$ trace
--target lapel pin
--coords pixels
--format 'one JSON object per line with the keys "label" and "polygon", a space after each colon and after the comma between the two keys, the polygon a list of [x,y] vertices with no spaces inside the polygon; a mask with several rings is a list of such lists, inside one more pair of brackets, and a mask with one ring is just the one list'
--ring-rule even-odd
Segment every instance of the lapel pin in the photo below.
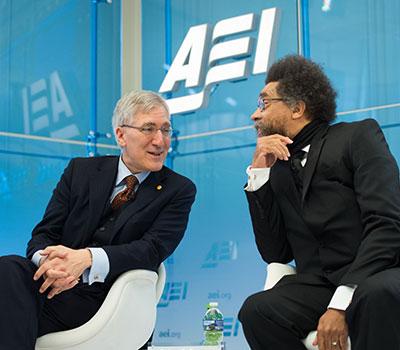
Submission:
{"label": "lapel pin", "polygon": [[161,184],[160,186],[159,184],[156,188],[157,190],[161,190],[162,188]]}

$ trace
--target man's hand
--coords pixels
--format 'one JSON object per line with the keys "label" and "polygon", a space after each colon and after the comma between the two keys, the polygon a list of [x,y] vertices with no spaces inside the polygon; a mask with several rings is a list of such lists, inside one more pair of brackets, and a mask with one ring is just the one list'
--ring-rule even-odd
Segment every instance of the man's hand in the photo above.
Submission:
{"label": "man's hand", "polygon": [[319,350],[348,350],[348,330],[347,325],[345,319],[345,311],[334,309],[329,309],[320,317],[317,331],[317,335],[313,343],[314,346],[318,344]]}
{"label": "man's hand", "polygon": [[50,286],[52,289],[46,297],[51,298],[55,295],[72,288],[79,282],[79,278],[86,269],[92,265],[92,258],[90,250],[86,249],[75,250],[60,245],[58,246],[51,246],[39,253],[45,257],[41,259],[39,268],[34,275],[34,280],[37,280],[42,277],[46,280],[39,289],[40,293],[44,293]]}
{"label": "man's hand", "polygon": [[277,134],[273,135],[260,137],[259,136],[251,167],[254,168],[261,168],[272,167],[275,163],[277,159],[288,161],[290,154],[287,145],[294,142],[288,137]]}

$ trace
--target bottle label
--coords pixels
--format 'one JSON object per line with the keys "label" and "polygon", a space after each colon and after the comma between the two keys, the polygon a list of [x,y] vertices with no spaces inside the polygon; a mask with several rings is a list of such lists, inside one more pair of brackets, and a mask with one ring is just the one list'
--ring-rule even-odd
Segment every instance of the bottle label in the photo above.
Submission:
{"label": "bottle label", "polygon": [[223,331],[223,320],[204,320],[203,323],[203,327],[204,331]]}

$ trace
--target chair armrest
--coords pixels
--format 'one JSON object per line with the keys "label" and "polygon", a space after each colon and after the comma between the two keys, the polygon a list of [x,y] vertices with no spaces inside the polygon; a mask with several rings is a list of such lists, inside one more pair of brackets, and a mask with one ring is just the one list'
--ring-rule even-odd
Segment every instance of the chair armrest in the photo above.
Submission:
{"label": "chair armrest", "polygon": [[287,264],[277,263],[271,263],[267,265],[267,276],[265,284],[264,289],[265,290],[271,289],[283,276],[287,275],[296,274],[296,269],[292,266]]}
{"label": "chair armrest", "polygon": [[317,334],[317,332],[315,329],[314,331],[310,331],[307,337],[302,340],[302,342],[308,350],[318,350],[318,346],[316,346],[312,345],[313,342]]}
{"label": "chair armrest", "polygon": [[156,303],[157,305],[162,295],[163,290],[165,285],[166,279],[166,271],[165,267],[163,263],[161,263],[157,271],[158,277],[156,285]]}
{"label": "chair armrest", "polygon": [[98,348],[105,349],[139,349],[149,338],[154,328],[156,317],[156,306],[165,282],[165,269],[163,265],[158,269],[161,273],[161,280],[156,291],[158,276],[156,272],[138,269],[126,272],[117,278],[98,312],[85,324],[77,328],[65,331],[52,333],[38,338],[36,345],[36,350],[42,350],[49,349],[53,350],[66,348],[70,349],[89,350]]}

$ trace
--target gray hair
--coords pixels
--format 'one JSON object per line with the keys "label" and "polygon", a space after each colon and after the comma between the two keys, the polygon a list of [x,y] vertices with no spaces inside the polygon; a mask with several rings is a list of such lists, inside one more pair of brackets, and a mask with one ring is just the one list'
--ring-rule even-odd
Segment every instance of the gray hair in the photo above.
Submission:
{"label": "gray hair", "polygon": [[118,101],[114,110],[112,121],[112,125],[114,133],[116,128],[124,124],[132,124],[134,120],[136,113],[140,112],[147,113],[153,108],[160,106],[160,105],[164,107],[169,117],[170,117],[168,107],[164,99],[160,96],[152,91],[143,90],[141,91],[133,91],[125,95]]}

